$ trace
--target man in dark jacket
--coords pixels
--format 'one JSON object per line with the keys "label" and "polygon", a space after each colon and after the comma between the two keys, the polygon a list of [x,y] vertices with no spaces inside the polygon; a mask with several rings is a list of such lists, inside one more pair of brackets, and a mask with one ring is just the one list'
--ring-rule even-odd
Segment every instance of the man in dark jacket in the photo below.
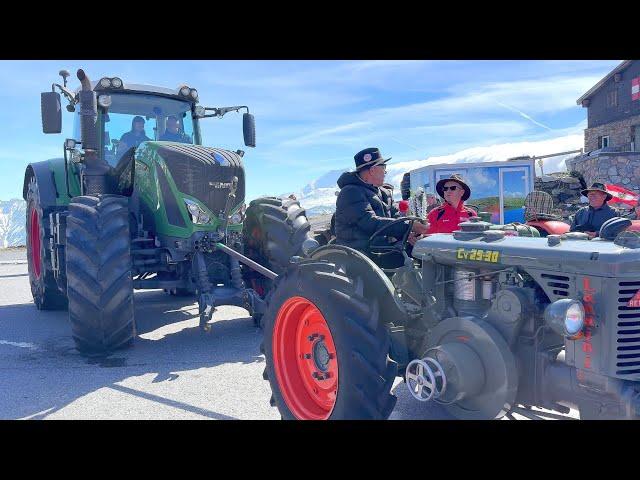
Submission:
{"label": "man in dark jacket", "polygon": [[581,194],[587,197],[589,201],[589,206],[584,207],[577,211],[571,224],[570,231],[585,232],[592,238],[598,235],[598,233],[603,223],[611,218],[618,216],[614,209],[606,203],[614,197],[606,190],[604,183],[594,182],[590,188],[581,191]]}
{"label": "man in dark jacket", "polygon": [[179,130],[179,122],[176,116],[168,116],[166,123],[166,129],[160,138],[161,141],[167,141],[185,143],[192,143],[191,139],[188,135],[183,132]]}
{"label": "man in dark jacket", "polygon": [[[386,164],[391,158],[386,159],[382,157],[378,148],[367,148],[357,153],[354,157],[356,170],[352,172],[344,172],[337,181],[340,190],[336,203],[335,224],[336,244],[343,245],[368,253],[368,240],[372,234],[387,224],[393,222],[398,212],[393,202],[392,191],[384,186],[384,179],[386,171]],[[383,232],[383,236],[401,239],[408,229],[408,223],[401,222]],[[425,225],[415,222],[412,230],[418,234],[426,234],[428,229]]]}

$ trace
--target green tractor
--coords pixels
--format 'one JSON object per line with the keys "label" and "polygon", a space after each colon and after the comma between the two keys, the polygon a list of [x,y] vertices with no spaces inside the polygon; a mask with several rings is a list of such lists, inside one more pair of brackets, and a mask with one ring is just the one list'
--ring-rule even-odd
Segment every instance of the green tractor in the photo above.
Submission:
{"label": "green tractor", "polygon": [[82,69],[76,72],[82,86],[74,92],[67,88],[68,71],[62,70],[63,85],[54,83],[50,92],[41,93],[43,133],[62,132],[61,93],[69,104],[65,108],[75,116],[73,137],[65,140],[63,157],[27,165],[22,194],[27,203],[27,241],[29,277],[35,305],[42,310],[67,308],[77,349],[86,354],[104,354],[131,344],[136,335],[133,289],[161,289],[173,295],[198,298],[201,328],[209,332],[212,313],[221,305],[236,305],[247,309],[258,326],[275,277],[284,270],[290,257],[298,253],[309,234],[309,223],[298,201],[264,197],[245,205],[245,177],[242,150],[232,151],[202,146],[200,120],[243,110],[244,145],[255,148],[255,120],[246,106],[207,108],[198,105],[198,91],[184,84],[175,89],[125,83],[117,77],[91,82]]}

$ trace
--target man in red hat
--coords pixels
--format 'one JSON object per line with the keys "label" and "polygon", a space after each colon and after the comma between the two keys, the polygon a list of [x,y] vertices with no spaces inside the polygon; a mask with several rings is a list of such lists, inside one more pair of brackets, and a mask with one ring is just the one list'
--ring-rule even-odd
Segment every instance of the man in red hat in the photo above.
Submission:
{"label": "man in red hat", "polygon": [[470,197],[471,191],[469,187],[464,181],[461,176],[454,174],[449,178],[441,179],[436,185],[436,192],[445,200],[444,204],[430,211],[427,217],[429,225],[428,234],[439,233],[451,233],[459,229],[459,224],[477,215],[474,210],[464,205],[464,201]]}

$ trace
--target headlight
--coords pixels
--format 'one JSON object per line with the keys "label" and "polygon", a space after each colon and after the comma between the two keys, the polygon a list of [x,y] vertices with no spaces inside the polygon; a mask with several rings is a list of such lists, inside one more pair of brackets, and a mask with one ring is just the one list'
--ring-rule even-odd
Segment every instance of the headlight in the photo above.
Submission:
{"label": "headlight", "polygon": [[112,101],[111,96],[109,95],[100,95],[98,98],[98,103],[101,107],[106,108],[107,108],[111,105]]}
{"label": "headlight", "polygon": [[112,84],[114,88],[121,88],[123,85],[123,83],[121,79],[117,77],[114,77],[111,81]]}
{"label": "headlight", "polygon": [[545,321],[550,328],[559,335],[572,339],[580,338],[584,325],[585,312],[583,306],[580,301],[569,299],[562,299],[548,305],[544,313],[544,317]]}
{"label": "headlight", "polygon": [[188,211],[191,217],[192,222],[195,224],[206,224],[210,222],[210,218],[208,214],[203,211],[198,205],[198,204],[193,201],[188,199],[184,199]]}
{"label": "headlight", "polygon": [[190,95],[192,99],[196,100],[198,97],[198,93],[196,89],[191,89],[190,91]]}
{"label": "headlight", "polygon": [[[199,207],[194,203],[187,203],[187,207],[189,211],[193,216],[197,217],[200,213],[201,211]],[[185,202],[187,202],[186,199]]]}
{"label": "headlight", "polygon": [[190,88],[186,86],[185,86],[180,89],[180,94],[184,96],[189,96],[190,92]]}
{"label": "headlight", "polygon": [[111,87],[111,80],[108,78],[102,78],[99,83],[100,83],[100,86],[104,88],[108,88]]}
{"label": "headlight", "polygon": [[242,215],[239,213],[235,213],[237,214],[233,214],[230,218],[230,223],[234,224],[238,224],[242,223]]}
{"label": "headlight", "polygon": [[574,337],[579,334],[580,334],[584,326],[585,313],[584,308],[579,302],[570,305],[567,309],[564,322],[565,331],[569,337]]}

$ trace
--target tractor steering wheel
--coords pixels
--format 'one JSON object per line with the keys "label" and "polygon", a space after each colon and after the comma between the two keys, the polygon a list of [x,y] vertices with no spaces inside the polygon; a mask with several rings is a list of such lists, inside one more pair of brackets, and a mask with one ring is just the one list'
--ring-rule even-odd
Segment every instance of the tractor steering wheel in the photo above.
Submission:
{"label": "tractor steering wheel", "polygon": [[[368,240],[368,250],[373,254],[380,256],[387,255],[396,252],[401,253],[403,252],[414,223],[423,220],[419,217],[406,216],[408,217],[402,217],[388,223],[372,234]],[[372,245],[372,241],[377,237],[383,236],[380,234],[393,226],[401,222],[406,222],[406,221],[410,222],[409,227],[403,236],[402,239],[390,245]]]}

